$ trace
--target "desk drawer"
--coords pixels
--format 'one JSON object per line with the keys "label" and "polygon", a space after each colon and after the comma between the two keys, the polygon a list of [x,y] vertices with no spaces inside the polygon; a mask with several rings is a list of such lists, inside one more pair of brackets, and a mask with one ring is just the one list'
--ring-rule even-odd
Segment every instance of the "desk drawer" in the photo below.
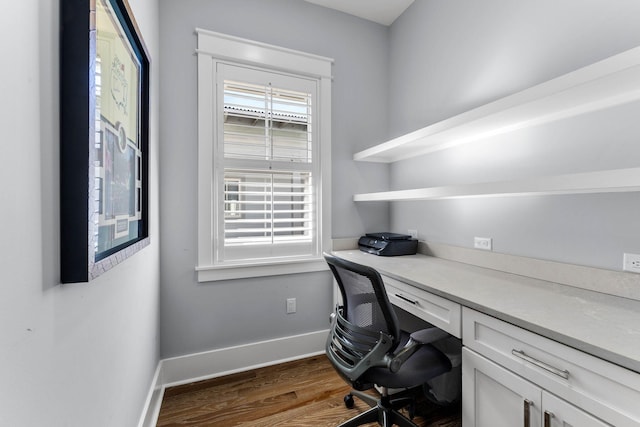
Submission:
{"label": "desk drawer", "polygon": [[640,374],[634,372],[518,327],[467,308],[463,308],[463,345],[485,356],[535,384],[615,426],[640,426]]}
{"label": "desk drawer", "polygon": [[391,303],[418,317],[458,338],[461,338],[461,306],[456,303],[400,281],[382,275],[385,285],[385,287]]}

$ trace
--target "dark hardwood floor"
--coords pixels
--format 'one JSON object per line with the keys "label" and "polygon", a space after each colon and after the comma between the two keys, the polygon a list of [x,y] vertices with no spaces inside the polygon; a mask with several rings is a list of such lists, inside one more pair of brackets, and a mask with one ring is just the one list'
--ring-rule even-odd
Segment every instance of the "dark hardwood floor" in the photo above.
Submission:
{"label": "dark hardwood floor", "polygon": [[[356,408],[346,409],[342,398],[351,390],[332,368],[325,355],[300,360],[222,377],[170,388],[165,392],[157,425],[165,427],[196,426],[309,427],[325,427],[335,426],[367,409],[367,405],[356,398]],[[461,427],[459,407],[443,408],[424,402],[419,407],[414,421],[421,427]]]}

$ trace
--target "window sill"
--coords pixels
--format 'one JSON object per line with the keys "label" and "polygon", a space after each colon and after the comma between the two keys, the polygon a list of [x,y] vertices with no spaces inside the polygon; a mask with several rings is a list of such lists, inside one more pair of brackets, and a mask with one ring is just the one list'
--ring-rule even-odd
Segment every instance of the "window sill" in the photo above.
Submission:
{"label": "window sill", "polygon": [[208,266],[197,266],[196,269],[198,282],[207,282],[269,276],[304,273],[329,270],[324,258],[317,258],[319,259],[292,260],[264,263],[253,263],[228,265]]}

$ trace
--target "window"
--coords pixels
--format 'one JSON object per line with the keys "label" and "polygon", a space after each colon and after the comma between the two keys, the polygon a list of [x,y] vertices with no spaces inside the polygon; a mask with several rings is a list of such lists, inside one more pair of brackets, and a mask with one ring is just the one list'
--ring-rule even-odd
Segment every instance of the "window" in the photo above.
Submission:
{"label": "window", "polygon": [[[330,250],[330,173],[330,60],[323,58],[209,32],[198,30],[199,156],[199,257],[198,276],[201,281],[312,271],[326,269],[322,256],[322,250]],[[249,56],[263,58],[259,63],[253,62]]]}

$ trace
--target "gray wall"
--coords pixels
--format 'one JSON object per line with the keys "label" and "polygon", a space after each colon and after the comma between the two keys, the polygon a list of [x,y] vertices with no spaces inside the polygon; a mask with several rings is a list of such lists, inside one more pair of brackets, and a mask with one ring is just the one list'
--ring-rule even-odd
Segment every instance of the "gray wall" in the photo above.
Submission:
{"label": "gray wall", "polygon": [[[158,194],[158,68],[152,67],[150,143],[150,228],[151,244],[129,259],[90,283],[60,285],[59,187],[59,1],[22,0],[11,5],[11,12],[0,14],[0,52],[9,59],[0,70],[0,88],[4,101],[0,107],[3,164],[0,170],[0,223],[4,225],[0,242],[0,425],[32,427],[135,426],[140,418],[159,357],[159,217]],[[158,6],[155,0],[129,0],[153,61],[159,60]]]}
{"label": "gray wall", "polygon": [[[201,28],[333,58],[332,113],[332,171],[333,237],[352,237],[374,229],[388,228],[387,206],[372,208],[354,205],[352,195],[357,192],[387,189],[389,167],[382,165],[354,164],[351,158],[354,153],[387,136],[388,75],[388,28],[383,26],[297,0],[160,0],[162,92],[161,123],[161,207],[163,243],[161,253],[162,298],[162,356],[168,357],[319,330],[327,328],[332,296],[330,274],[325,272],[223,282],[197,283],[195,275],[197,240],[197,152],[195,27]],[[285,298],[297,297],[298,311],[292,315],[285,315]]]}
{"label": "gray wall", "polygon": [[[514,2],[509,0],[445,1],[418,0],[389,28],[297,0],[160,0],[161,55],[161,194],[162,357],[169,357],[323,329],[331,299],[329,274],[319,273],[198,284],[195,277],[197,231],[196,226],[197,147],[196,130],[196,27],[335,58],[332,98],[333,238],[354,237],[368,231],[417,229],[421,239],[470,247],[474,236],[493,237],[495,251],[615,269],[619,269],[623,252],[640,252],[640,224],[634,217],[640,206],[639,194],[623,194],[397,203],[352,203],[353,193],[495,180],[637,166],[639,152],[638,103],[505,135],[484,142],[401,162],[390,166],[352,162],[353,153],[383,141],[523,89],[640,44],[640,3],[634,0],[596,1],[575,0]],[[298,297],[298,314],[285,315],[285,298]]]}
{"label": "gray wall", "polygon": [[[507,0],[453,1],[417,0],[392,26],[390,32],[390,137],[400,135],[492,101],[636,46],[640,45],[640,2],[633,0],[571,0],[513,1]],[[393,203],[391,209],[391,229],[400,232],[416,228],[422,240],[472,247],[474,236],[493,237],[495,251],[617,270],[621,269],[623,252],[640,253],[639,193],[622,194],[505,198]],[[640,165],[640,103],[636,103],[511,133],[472,144],[396,163],[390,168],[390,190],[515,179],[536,176],[635,167]]]}

